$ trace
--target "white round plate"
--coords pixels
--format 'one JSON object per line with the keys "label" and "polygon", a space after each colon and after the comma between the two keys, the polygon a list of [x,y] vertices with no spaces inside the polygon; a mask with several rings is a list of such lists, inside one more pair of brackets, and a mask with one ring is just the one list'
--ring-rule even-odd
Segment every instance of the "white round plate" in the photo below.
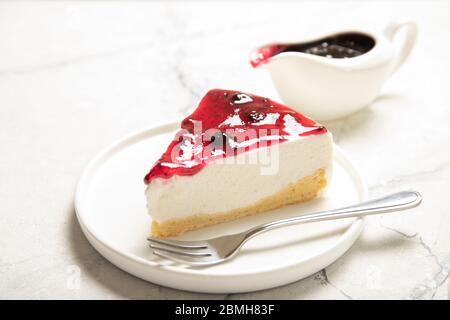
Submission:
{"label": "white round plate", "polygon": [[[254,238],[245,245],[234,259],[221,264],[208,267],[191,267],[166,260],[153,255],[146,241],[151,221],[146,211],[145,187],[143,177],[165,149],[178,127],[178,123],[169,123],[144,130],[128,136],[112,145],[98,155],[88,166],[82,175],[78,184],[75,197],[75,206],[79,223],[88,240],[101,254],[118,267],[138,277],[160,285],[190,291],[214,293],[228,293],[245,292],[266,289],[294,282],[317,272],[337,259],[353,244],[362,229],[364,222],[360,219],[348,219],[293,226],[271,231]],[[345,154],[335,145],[333,177],[324,195],[319,199],[302,204],[287,206],[277,210],[251,217],[190,232],[179,238],[189,240],[196,239],[200,240],[241,231],[257,224],[304,213],[329,209],[356,203],[365,200],[367,196],[367,190],[358,172]]]}

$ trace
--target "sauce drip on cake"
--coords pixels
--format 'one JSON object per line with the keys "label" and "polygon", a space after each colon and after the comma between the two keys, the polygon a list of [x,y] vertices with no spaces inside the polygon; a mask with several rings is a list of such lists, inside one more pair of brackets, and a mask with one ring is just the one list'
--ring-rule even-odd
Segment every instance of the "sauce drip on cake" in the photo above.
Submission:
{"label": "sauce drip on cake", "polygon": [[276,143],[280,143],[303,136],[322,134],[326,133],[327,129],[319,124],[284,105],[277,103],[267,98],[235,91],[214,89],[208,92],[194,112],[182,121],[181,128],[169,146],[144,179],[147,184],[157,178],[167,179],[175,175],[186,176],[195,174],[211,161],[232,156],[258,148],[266,147]]}

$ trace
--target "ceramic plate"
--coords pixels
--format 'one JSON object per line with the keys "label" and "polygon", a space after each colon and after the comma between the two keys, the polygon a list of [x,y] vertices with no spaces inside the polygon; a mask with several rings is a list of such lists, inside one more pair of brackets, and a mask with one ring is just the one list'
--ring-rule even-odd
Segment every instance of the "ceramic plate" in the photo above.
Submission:
{"label": "ceramic plate", "polygon": [[[271,231],[254,238],[245,245],[234,259],[218,265],[207,267],[191,267],[179,264],[154,256],[146,241],[151,220],[146,211],[145,186],[142,178],[165,149],[178,127],[176,122],[150,128],[128,136],[105,149],[90,163],[82,175],[78,184],[75,197],[75,205],[78,219],[82,229],[90,243],[106,258],[120,268],[138,277],[157,284],[178,289],[200,292],[217,293],[233,293],[260,290],[287,284],[304,278],[322,269],[340,257],[355,241],[363,227],[363,221],[359,219],[348,219],[293,226]],[[328,189],[321,198],[307,203],[289,206],[263,214],[191,232],[179,238],[189,240],[199,240],[221,235],[239,232],[258,224],[281,218],[353,204],[365,200],[367,196],[367,190],[357,170],[341,149],[335,146],[333,176]]]}

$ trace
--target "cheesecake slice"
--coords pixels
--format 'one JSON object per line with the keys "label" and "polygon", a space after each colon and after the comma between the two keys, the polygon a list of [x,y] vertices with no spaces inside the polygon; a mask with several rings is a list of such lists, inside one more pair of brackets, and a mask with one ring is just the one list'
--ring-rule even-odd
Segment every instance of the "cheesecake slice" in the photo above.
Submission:
{"label": "cheesecake slice", "polygon": [[177,236],[187,231],[233,220],[274,209],[286,205],[310,200],[318,196],[326,186],[330,176],[332,161],[332,135],[325,127],[286,106],[263,97],[235,91],[215,89],[210,91],[204,96],[196,110],[181,122],[181,128],[170,143],[167,149],[143,179],[147,185],[146,194],[148,211],[152,218],[151,232],[153,236],[161,237]]}

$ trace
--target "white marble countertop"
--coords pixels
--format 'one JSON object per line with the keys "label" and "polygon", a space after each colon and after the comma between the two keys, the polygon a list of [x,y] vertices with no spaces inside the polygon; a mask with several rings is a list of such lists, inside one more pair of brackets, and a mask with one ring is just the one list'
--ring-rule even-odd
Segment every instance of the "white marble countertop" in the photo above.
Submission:
{"label": "white marble countertop", "polygon": [[[446,35],[450,27],[450,2],[348,2],[286,3],[194,2],[76,2],[0,2],[0,298],[142,298],[147,299],[246,298],[307,299],[422,298],[449,299],[450,295],[450,93],[450,48]],[[276,98],[270,79],[264,71],[252,70],[247,61],[249,50],[262,43],[302,36],[351,23],[380,30],[392,17],[405,16],[418,20],[420,31],[417,46],[409,60],[385,85],[380,96],[370,107],[343,120],[329,124],[337,143],[348,152],[359,166],[373,197],[400,189],[416,189],[424,195],[423,205],[405,214],[370,217],[358,241],[346,254],[324,270],[301,281],[275,289],[253,293],[222,296],[191,293],[161,287],[138,279],[113,266],[92,248],[82,234],[74,213],[73,194],[77,179],[89,160],[101,149],[123,135],[161,121],[181,118],[210,87],[234,88]],[[80,282],[72,282],[79,270]]]}

